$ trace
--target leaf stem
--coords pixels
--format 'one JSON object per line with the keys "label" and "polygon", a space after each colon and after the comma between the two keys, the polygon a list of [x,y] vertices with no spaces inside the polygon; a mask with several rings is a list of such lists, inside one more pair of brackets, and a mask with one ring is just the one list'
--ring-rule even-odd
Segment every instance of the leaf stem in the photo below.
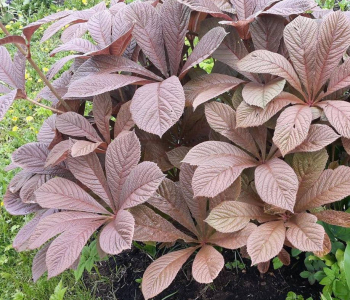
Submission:
{"label": "leaf stem", "polygon": [[[43,81],[51,91],[58,100],[64,107],[67,111],[71,110],[70,106],[63,100],[56,90],[37,65],[33,60],[32,58],[27,56],[27,52],[18,44],[14,44],[22,54],[26,57],[28,61],[38,74]],[[2,23],[0,20],[0,27],[6,36],[10,36],[10,33]]]}
{"label": "leaf stem", "polygon": [[36,105],[52,111],[53,112],[58,114],[62,114],[65,113],[65,112],[54,108],[43,104],[27,97],[24,99]]}

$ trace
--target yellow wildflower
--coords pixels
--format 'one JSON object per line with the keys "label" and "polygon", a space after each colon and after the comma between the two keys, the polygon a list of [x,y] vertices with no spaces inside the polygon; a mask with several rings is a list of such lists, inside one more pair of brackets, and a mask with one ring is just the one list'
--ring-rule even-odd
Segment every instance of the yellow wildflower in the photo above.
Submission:
{"label": "yellow wildflower", "polygon": [[1,200],[0,205],[1,207],[5,205],[4,204]]}
{"label": "yellow wildflower", "polygon": [[45,67],[43,69],[44,73],[45,72],[49,71],[49,69]]}
{"label": "yellow wildflower", "polygon": [[40,83],[41,81],[42,83],[42,79],[39,78],[37,81]]}
{"label": "yellow wildflower", "polygon": [[27,116],[26,119],[27,122],[29,122],[33,121],[33,117],[31,116]]}
{"label": "yellow wildflower", "polygon": [[12,129],[12,131],[16,132],[17,130],[18,132],[18,127],[16,126],[15,125]]}
{"label": "yellow wildflower", "polygon": [[20,24],[19,29],[22,29],[24,27],[21,25]]}
{"label": "yellow wildflower", "polygon": [[87,0],[82,0],[82,3],[85,5],[87,5]]}
{"label": "yellow wildflower", "polygon": [[25,79],[28,79],[30,76],[28,73],[25,73]]}
{"label": "yellow wildflower", "polygon": [[28,81],[32,81],[32,78],[30,77],[29,76]]}
{"label": "yellow wildflower", "polygon": [[35,129],[35,128],[31,126],[30,129],[30,130],[34,131]]}
{"label": "yellow wildflower", "polygon": [[4,27],[6,27],[6,29],[11,29],[11,25],[8,24]]}
{"label": "yellow wildflower", "polygon": [[12,117],[12,121],[16,121],[15,122],[19,119],[17,118],[19,117],[16,116]]}

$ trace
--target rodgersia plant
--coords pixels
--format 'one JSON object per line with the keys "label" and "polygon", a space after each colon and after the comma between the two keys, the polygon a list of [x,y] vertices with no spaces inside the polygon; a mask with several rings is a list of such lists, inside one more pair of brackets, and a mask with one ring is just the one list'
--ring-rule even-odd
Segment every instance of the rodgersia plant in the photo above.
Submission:
{"label": "rodgersia plant", "polygon": [[[131,247],[132,241],[173,244],[179,241],[183,249],[171,252],[153,262],[143,275],[142,290],[146,299],[153,297],[169,286],[184,263],[195,253],[192,269],[194,279],[202,283],[209,283],[215,279],[224,265],[224,258],[215,246],[231,249],[240,248],[262,272],[266,271],[272,258],[277,256],[288,266],[290,259],[285,247],[293,247],[322,256],[329,251],[329,238],[317,220],[349,228],[349,214],[332,210],[332,203],[350,195],[350,105],[346,96],[350,83],[350,71],[347,51],[350,44],[350,25],[346,14],[341,12],[322,12],[313,1],[229,1],[185,0],[139,1],[129,4],[113,0],[108,8],[103,1],[89,10],[60,12],[24,27],[22,36],[11,36],[4,26],[0,25],[7,36],[0,41],[0,45],[14,43],[19,50],[13,60],[4,46],[0,46],[0,112],[1,119],[15,99],[24,99],[52,110],[54,114],[45,121],[35,142],[24,145],[14,152],[9,169],[21,169],[9,185],[4,200],[5,208],[13,215],[35,214],[32,220],[21,229],[14,241],[14,247],[19,251],[40,248],[33,262],[33,279],[37,279],[47,271],[50,278],[76,265],[82,249],[89,239],[96,239],[99,255],[115,255]],[[62,44],[50,53],[67,52],[66,56],[57,61],[45,76],[31,58],[30,40],[36,30],[46,23],[52,23],[44,32],[42,42],[62,30],[61,35]],[[26,96],[24,76],[26,59],[48,85],[36,96],[50,101],[49,107]],[[202,60],[213,58],[213,67],[210,75],[201,68]],[[68,61],[73,62],[67,72],[59,72]],[[86,113],[89,102],[92,102],[92,112]]]}

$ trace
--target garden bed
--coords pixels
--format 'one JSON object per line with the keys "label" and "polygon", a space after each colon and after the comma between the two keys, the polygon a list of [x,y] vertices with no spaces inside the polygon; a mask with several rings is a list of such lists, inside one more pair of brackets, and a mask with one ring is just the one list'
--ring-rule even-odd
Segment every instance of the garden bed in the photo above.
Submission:
{"label": "garden bed", "polygon": [[[306,299],[311,296],[314,299],[319,299],[322,286],[316,284],[312,286],[307,280],[300,277],[300,273],[306,268],[300,256],[299,259],[292,258],[290,266],[275,270],[271,266],[269,270],[266,274],[260,274],[256,267],[250,267],[250,261],[246,259],[242,259],[246,265],[246,269],[236,271],[224,268],[213,283],[208,285],[198,283],[192,279],[191,270],[192,264],[190,259],[178,274],[173,283],[163,292],[153,299],[158,300],[166,299],[175,300],[214,300],[251,299],[258,300],[262,299],[285,300],[288,292],[292,291],[297,294],[302,296]],[[107,261],[101,262],[99,266],[99,272],[102,277],[109,277],[111,281],[98,280],[96,273],[90,275],[86,273],[84,276],[84,280],[90,290],[95,290],[95,295],[104,299],[111,299],[136,300],[143,299],[138,278],[141,279],[145,270],[152,260],[145,252],[133,247],[132,249],[124,252],[117,256],[112,257]],[[226,262],[235,260],[234,251],[224,250],[223,253]]]}

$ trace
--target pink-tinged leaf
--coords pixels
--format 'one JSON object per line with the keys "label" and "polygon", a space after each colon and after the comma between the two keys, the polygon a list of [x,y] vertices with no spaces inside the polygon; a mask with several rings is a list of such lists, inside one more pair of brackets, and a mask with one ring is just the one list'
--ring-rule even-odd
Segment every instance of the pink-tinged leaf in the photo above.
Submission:
{"label": "pink-tinged leaf", "polygon": [[349,228],[350,226],[350,213],[341,211],[327,210],[319,212],[313,213],[317,218],[320,221],[327,223],[331,225],[339,226]]}
{"label": "pink-tinged leaf", "polygon": [[44,167],[47,156],[49,152],[46,144],[40,143],[29,143],[22,146],[15,151],[12,155],[12,161],[18,166],[34,172],[37,171],[41,171]]}
{"label": "pink-tinged leaf", "polygon": [[265,84],[256,83],[252,82],[245,85],[242,91],[243,100],[250,105],[259,106],[257,107],[265,108],[268,103],[282,92],[285,84],[285,80],[277,78]]}
{"label": "pink-tinged leaf", "polygon": [[208,217],[205,221],[213,228],[220,232],[227,233],[238,231],[246,227],[250,220],[256,220],[263,216],[264,212],[263,207],[254,206],[250,204],[245,203],[236,201],[225,201],[214,208],[211,212]]}
{"label": "pink-tinged leaf", "polygon": [[113,208],[112,197],[100,162],[96,153],[90,153],[90,154],[83,156],[73,158],[69,157],[67,161],[69,170],[73,173],[73,175],[93,192],[106,202],[110,206]]}
{"label": "pink-tinged leaf", "polygon": [[295,209],[296,212],[305,211],[303,210],[309,209],[316,208],[323,205],[338,201],[350,195],[350,168],[345,166],[339,166],[334,170],[328,169],[323,172],[313,186],[303,195],[298,200]]}
{"label": "pink-tinged leaf", "polygon": [[122,189],[127,177],[131,172],[137,165],[140,159],[141,155],[141,146],[139,140],[134,132],[129,132],[119,136],[111,143],[107,149],[105,164],[108,185],[109,185],[113,198],[116,207],[120,206],[119,200]]}
{"label": "pink-tinged leaf", "polygon": [[252,265],[267,261],[278,255],[282,248],[284,243],[286,234],[286,230],[283,221],[274,221],[272,222],[268,222],[257,227],[251,234],[248,239],[247,244],[247,249],[248,253],[252,260]]}
{"label": "pink-tinged leaf", "polygon": [[350,85],[350,61],[348,58],[344,63],[339,66],[337,66],[330,76],[330,80],[328,85],[327,87],[327,91],[326,93],[322,92],[321,93],[319,97],[320,99],[337,91],[346,88]]}
{"label": "pink-tinged leaf", "polygon": [[2,94],[6,94],[11,92],[11,88],[10,90],[7,86],[0,84],[0,93]]}
{"label": "pink-tinged leaf", "polygon": [[179,169],[180,169],[182,161],[187,154],[189,152],[190,148],[185,146],[181,146],[176,148],[175,148],[166,153],[167,156],[171,164],[175,167]]}
{"label": "pink-tinged leaf", "polygon": [[118,254],[124,250],[131,248],[135,222],[133,217],[129,211],[120,210],[117,214],[115,218],[108,223],[102,230],[99,236],[99,241],[101,249],[106,253],[114,255]]}
{"label": "pink-tinged leaf", "polygon": [[255,9],[255,2],[254,2],[247,0],[231,0],[231,2],[235,8],[238,19],[239,20],[245,20],[249,18],[253,13]]}
{"label": "pink-tinged leaf", "polygon": [[285,79],[296,89],[303,94],[300,82],[296,73],[289,61],[284,57],[282,55],[265,50],[256,50],[245,57],[237,63],[238,70],[249,72],[268,74],[276,75]]}
{"label": "pink-tinged leaf", "polygon": [[322,149],[321,151],[306,153],[296,153],[293,157],[292,166],[298,178],[299,183],[299,187],[297,195],[297,199],[304,195],[315,183],[325,168],[328,160],[328,155],[326,150]]}
{"label": "pink-tinged leaf", "polygon": [[[62,97],[66,94],[68,89],[68,85],[73,74],[69,71],[65,71],[60,77],[52,82],[52,86],[55,88],[58,95]],[[37,98],[37,99],[42,98],[47,100],[51,102],[56,106],[59,102],[57,98],[47,86],[46,86],[38,93]]]}
{"label": "pink-tinged leaf", "polygon": [[40,249],[36,254],[33,260],[32,267],[32,277],[34,282],[38,282],[37,281],[47,270],[46,261],[46,257],[47,251],[50,245],[50,243],[48,243]]}
{"label": "pink-tinged leaf", "polygon": [[180,195],[181,192],[179,187],[172,181],[168,179],[164,179],[158,189],[157,194],[153,196],[148,200],[148,204],[152,205],[160,211],[168,215],[191,231],[196,234],[198,233],[196,228],[193,222],[190,212],[184,199]]}
{"label": "pink-tinged leaf", "polygon": [[52,208],[72,210],[79,211],[102,213],[108,214],[108,212],[93,198],[86,192],[76,184],[69,180],[62,178],[56,178],[52,179],[40,187],[35,193],[36,198],[38,203],[43,207],[48,208]]}
{"label": "pink-tinged leaf", "polygon": [[143,276],[142,285],[142,293],[146,300],[152,298],[160,293],[168,287],[175,278],[182,266],[196,249],[196,247],[189,248],[169,253],[161,257],[152,263],[146,270]]}
{"label": "pink-tinged leaf", "polygon": [[242,183],[241,177],[238,177],[230,187],[215,197],[211,199],[209,199],[209,209],[210,211],[214,208],[220,204],[225,201],[236,201],[241,193]]}
{"label": "pink-tinged leaf", "polygon": [[141,85],[151,82],[139,77],[117,74],[105,74],[101,76],[97,74],[96,75],[92,75],[73,82],[69,87],[67,92],[64,97],[67,98],[77,98],[95,96],[110,91],[115,90],[128,85]]}
{"label": "pink-tinged leaf", "polygon": [[181,84],[179,80],[175,75],[161,82],[149,84],[137,89],[131,102],[130,110],[134,121],[139,128],[148,132],[161,136],[179,120],[183,112],[185,104],[185,95]]}
{"label": "pink-tinged leaf", "polygon": [[203,229],[205,225],[203,221],[207,216],[207,201],[204,199],[198,199],[194,198],[194,195],[192,187],[192,181],[195,170],[195,167],[185,163],[182,163],[179,178],[181,193],[182,191],[182,196],[188,207],[192,215],[196,220],[199,227]]}
{"label": "pink-tinged leaf", "polygon": [[49,240],[57,235],[62,233],[65,231],[75,227],[75,226],[94,221],[106,220],[106,216],[96,214],[92,213],[72,211],[62,211],[64,212],[59,212],[49,215],[42,219],[36,228],[34,234],[30,237],[28,249],[34,249],[38,248],[44,244]]}
{"label": "pink-tinged leaf", "polygon": [[63,43],[67,43],[71,41],[72,39],[76,38],[80,38],[86,33],[88,29],[87,26],[87,22],[83,23],[79,23],[70,25],[70,26],[63,31],[61,35],[61,39]]}
{"label": "pink-tinged leaf", "polygon": [[13,177],[8,185],[8,190],[12,193],[17,193],[30,178],[34,175],[32,172],[26,170],[22,170],[19,172]]}
{"label": "pink-tinged leaf", "polygon": [[183,5],[176,0],[169,0],[165,1],[161,7],[160,16],[162,23],[163,33],[165,44],[169,58],[171,75],[177,75],[179,70],[180,63],[182,58],[182,52],[190,18],[191,10],[187,6]]}
{"label": "pink-tinged leaf", "polygon": [[130,110],[131,101],[128,101],[122,105],[117,115],[114,127],[114,138],[115,138],[121,133],[125,131],[129,131],[135,124],[133,120],[132,121],[132,116]]}
{"label": "pink-tinged leaf", "polygon": [[110,128],[109,124],[112,113],[112,100],[109,93],[105,93],[105,94],[98,95],[94,97],[93,102],[93,114],[95,123],[97,127],[107,143],[110,143],[111,139],[110,134]]}
{"label": "pink-tinged leaf", "polygon": [[67,158],[71,147],[71,143],[70,140],[65,140],[55,145],[49,153],[46,159],[45,165],[44,167],[46,168],[56,166]]}
{"label": "pink-tinged leaf", "polygon": [[297,147],[292,151],[295,152],[312,152],[320,150],[324,148],[328,145],[332,143],[340,137],[339,135],[335,133],[333,129],[327,125],[318,124],[314,124],[310,126],[309,132],[305,140]]}
{"label": "pink-tinged leaf", "polygon": [[316,65],[315,56],[315,51],[318,27],[316,21],[305,17],[300,16],[287,25],[284,31],[284,41],[288,50],[288,52],[294,67],[307,91],[310,95],[312,91],[313,78],[315,75],[315,69]]}
{"label": "pink-tinged leaf", "polygon": [[217,6],[215,1],[209,0],[176,0],[179,2],[189,7],[193,10],[195,11],[199,11],[204,13],[208,13],[213,16],[217,18],[222,18],[232,22],[232,18],[222,12],[222,10]]}
{"label": "pink-tinged leaf", "polygon": [[61,11],[48,16],[35,22],[30,24],[23,28],[23,33],[26,38],[29,43],[31,39],[31,37],[36,30],[42,25],[65,17],[73,13],[73,11],[69,10],[65,11]]}
{"label": "pink-tinged leaf", "polygon": [[278,158],[274,158],[257,167],[255,171],[255,183],[257,191],[263,201],[267,203],[293,212],[299,182],[294,170],[285,162]]}
{"label": "pink-tinged leaf", "polygon": [[289,242],[296,248],[302,251],[320,251],[323,249],[324,229],[322,225],[316,223],[318,218],[313,215],[307,213],[295,214],[286,224],[287,228],[286,236]]}
{"label": "pink-tinged leaf", "polygon": [[0,46],[0,56],[1,60],[0,69],[0,80],[6,83],[14,88],[16,88],[16,84],[14,66],[10,55],[6,48],[2,46]]}
{"label": "pink-tinged leaf", "polygon": [[85,137],[92,141],[97,142],[102,142],[102,141],[98,134],[86,118],[79,114],[74,112],[68,112],[60,115],[56,118],[56,126],[57,130],[64,134],[77,137]]}
{"label": "pink-tinged leaf", "polygon": [[58,53],[64,51],[75,51],[81,53],[86,53],[96,51],[100,48],[93,44],[89,41],[81,38],[76,38],[60,46],[53,50],[50,54],[50,56],[53,56]]}
{"label": "pink-tinged leaf", "polygon": [[237,78],[231,76],[220,74],[206,74],[195,78],[187,83],[184,87],[185,96],[186,100],[186,106],[193,106],[194,110],[199,105],[208,101],[232,89],[242,83],[244,82]]}
{"label": "pink-tinged leaf", "polygon": [[26,45],[26,41],[22,36],[18,36],[12,35],[11,36],[7,36],[4,38],[0,39],[0,45],[11,44],[15,44]]}
{"label": "pink-tinged leaf", "polygon": [[32,219],[22,227],[18,233],[13,241],[13,247],[16,251],[20,252],[26,250],[28,245],[28,241],[34,232],[40,220],[45,212],[45,210],[41,210],[35,215],[33,219]]}
{"label": "pink-tinged leaf", "polygon": [[65,64],[71,60],[76,58],[80,56],[78,55],[69,55],[60,59],[53,65],[52,66],[48,72],[47,72],[46,76],[48,80],[51,80],[62,68]]}
{"label": "pink-tinged leaf", "polygon": [[163,174],[156,164],[152,162],[142,162],[133,169],[127,177],[123,186],[120,196],[120,208],[125,209],[130,208],[143,203],[147,201],[156,191],[160,184],[164,178]]}
{"label": "pink-tinged leaf", "polygon": [[327,81],[334,70],[338,65],[344,53],[349,46],[350,42],[350,25],[345,15],[340,11],[329,14],[325,17],[320,27],[317,39],[315,60],[316,62],[315,75],[313,79],[314,85],[314,93],[316,94]]}
{"label": "pink-tinged leaf", "polygon": [[163,79],[152,72],[143,67],[139,64],[125,57],[114,56],[110,55],[100,55],[91,58],[84,62],[75,73],[72,79],[72,82],[77,80],[82,79],[88,76],[96,74],[100,75],[103,74],[108,74],[116,72],[126,72],[135,73],[158,81],[162,81]]}
{"label": "pink-tinged leaf", "polygon": [[187,72],[188,72],[190,68],[199,63],[210,56],[219,46],[227,34],[223,27],[217,27],[212,29],[203,36],[198,43],[191,53],[181,71],[179,76],[180,78],[184,77]]}
{"label": "pink-tinged leaf", "polygon": [[[312,0],[284,0],[277,3],[270,8],[264,11],[263,13],[275,15],[287,16],[295,14],[300,14],[305,12],[311,10],[317,6],[316,2]],[[276,1],[266,1],[268,5]]]}
{"label": "pink-tinged leaf", "polygon": [[200,283],[211,283],[218,275],[224,266],[224,259],[221,253],[219,252],[213,247],[209,245],[204,245],[196,255],[192,267],[192,273],[195,280]]}
{"label": "pink-tinged leaf", "polygon": [[167,67],[165,55],[163,35],[162,32],[162,22],[159,15],[157,11],[151,4],[147,3],[136,2],[129,5],[125,11],[125,20],[134,23],[133,35],[139,45],[145,54],[162,73],[165,76],[167,76]]}
{"label": "pink-tinged leaf", "polygon": [[255,21],[250,24],[250,30],[255,50],[268,50],[273,52],[277,52],[283,35],[284,23],[284,19],[281,17],[266,15],[261,15],[255,19]]}
{"label": "pink-tinged leaf", "polygon": [[218,166],[218,164],[227,162],[236,163],[240,166],[240,163],[245,164],[245,163],[253,166],[257,163],[252,157],[242,150],[237,147],[225,142],[208,141],[200,144],[192,148],[186,156],[183,162],[188,163],[192,165],[206,166]]}
{"label": "pink-tinged leaf", "polygon": [[252,223],[248,223],[245,228],[239,231],[232,233],[226,233],[216,232],[209,238],[209,242],[224,248],[231,249],[237,249],[242,247],[246,245],[247,241],[248,238],[257,226],[256,225]]}
{"label": "pink-tinged leaf", "polygon": [[9,93],[0,97],[0,121],[3,119],[6,113],[14,101],[16,97],[17,93],[17,90],[14,90]]}
{"label": "pink-tinged leaf", "polygon": [[286,92],[282,92],[279,96],[275,97],[271,102],[270,101],[264,109],[259,107],[249,105],[243,101],[237,108],[236,115],[237,127],[254,127],[262,125],[266,122],[286,106],[290,104],[304,104],[301,100],[295,96],[291,94]]}
{"label": "pink-tinged leaf", "polygon": [[111,43],[112,17],[111,13],[107,10],[105,10],[95,14],[91,17],[87,23],[87,26],[90,34],[94,40],[95,41],[96,41],[98,45],[102,47],[106,46]]}
{"label": "pink-tinged leaf", "polygon": [[42,43],[46,41],[59,31],[64,27],[72,23],[84,22],[83,20],[73,15],[69,15],[59,20],[51,25],[46,29],[40,42]]}
{"label": "pink-tinged leaf", "polygon": [[342,137],[341,140],[345,151],[350,155],[349,152],[350,154],[350,139],[349,139]]}
{"label": "pink-tinged leaf", "polygon": [[36,204],[29,204],[23,203],[21,199],[20,198],[18,193],[12,193],[8,190],[7,190],[4,196],[3,202],[5,207],[6,211],[12,215],[25,215],[38,211],[43,208]]}
{"label": "pink-tinged leaf", "polygon": [[25,90],[25,77],[26,63],[27,59],[25,55],[20,52],[20,50],[19,50],[15,53],[13,61],[14,65],[14,70],[16,82],[16,87],[24,92]]}
{"label": "pink-tinged leaf", "polygon": [[97,142],[97,143],[81,140],[79,140],[75,142],[71,148],[71,153],[72,157],[77,157],[87,155],[93,152],[100,146],[104,143],[102,142]]}
{"label": "pink-tinged leaf", "polygon": [[44,175],[36,174],[27,181],[23,186],[20,191],[20,197],[24,203],[35,203],[36,201],[35,202],[34,192],[41,186],[53,177],[49,176],[51,175]]}
{"label": "pink-tinged leaf", "polygon": [[58,275],[71,266],[79,256],[83,248],[88,240],[91,236],[105,221],[98,221],[86,223],[73,227],[66,231],[53,241],[49,248],[47,252],[46,258],[46,262],[48,269],[48,279]]}
{"label": "pink-tinged leaf", "polygon": [[159,242],[174,242],[180,239],[192,243],[193,239],[177,229],[168,221],[155,212],[151,209],[144,205],[139,205],[139,206],[131,208],[130,211],[134,217],[135,221],[135,230],[133,240],[144,242],[150,241]]}
{"label": "pink-tinged leaf", "polygon": [[309,106],[303,105],[296,105],[287,108],[282,112],[277,121],[277,122],[273,138],[273,141],[280,150],[283,156],[301,144],[306,138],[311,124],[312,118],[312,114]]}
{"label": "pink-tinged leaf", "polygon": [[336,129],[339,134],[347,138],[350,138],[350,105],[348,102],[344,101],[333,100],[329,100],[316,104],[323,109],[326,116],[331,125]]}

